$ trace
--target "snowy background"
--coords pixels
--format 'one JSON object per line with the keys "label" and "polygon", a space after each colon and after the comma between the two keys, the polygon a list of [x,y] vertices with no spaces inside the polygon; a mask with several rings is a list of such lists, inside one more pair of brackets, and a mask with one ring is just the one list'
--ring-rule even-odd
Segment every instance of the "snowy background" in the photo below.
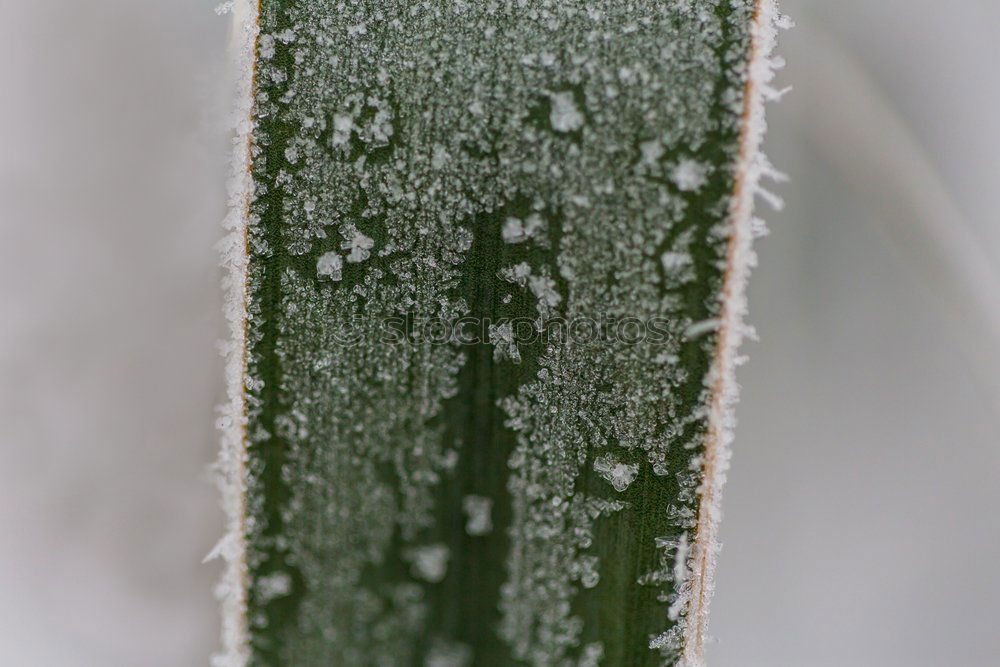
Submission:
{"label": "snowy background", "polygon": [[[992,0],[955,0],[945,12],[932,0],[784,0],[799,27],[783,35],[780,51],[790,63],[778,80],[797,89],[769,110],[768,153],[793,180],[779,189],[788,205],[781,213],[762,210],[774,233],[758,244],[761,261],[751,286],[751,318],[762,340],[748,345],[738,435],[727,495],[710,656],[712,666],[992,666],[1000,652],[1000,437],[998,293],[991,289],[1000,266],[999,108],[1000,6]],[[211,0],[0,0],[0,50],[4,90],[0,107],[0,580],[0,663],[23,666],[181,666],[207,664],[219,627],[211,590],[219,566],[199,563],[221,532],[221,515],[206,471],[216,449],[213,406],[221,400],[221,364],[213,344],[223,333],[214,241],[221,235],[227,150],[227,19],[214,15]]]}

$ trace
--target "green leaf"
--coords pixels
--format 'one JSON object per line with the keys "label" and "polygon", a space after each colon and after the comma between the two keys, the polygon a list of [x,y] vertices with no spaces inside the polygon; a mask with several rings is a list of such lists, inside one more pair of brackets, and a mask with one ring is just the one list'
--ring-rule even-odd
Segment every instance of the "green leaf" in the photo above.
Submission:
{"label": "green leaf", "polygon": [[715,556],[718,498],[727,464],[746,276],[752,261],[752,199],[766,162],[758,153],[776,13],[769,0],[417,1],[249,0],[236,4],[245,71],[227,257],[231,300],[230,394],[221,464],[232,526],[218,549],[230,562],[223,584],[226,650],[217,664],[292,665],[637,665],[700,661]]}

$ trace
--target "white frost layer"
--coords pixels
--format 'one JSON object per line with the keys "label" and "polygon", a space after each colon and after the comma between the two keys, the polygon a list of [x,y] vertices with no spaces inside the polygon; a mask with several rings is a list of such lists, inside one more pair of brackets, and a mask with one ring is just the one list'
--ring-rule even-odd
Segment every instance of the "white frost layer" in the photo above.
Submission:
{"label": "white frost layer", "polygon": [[791,22],[778,11],[776,0],[758,0],[753,19],[738,162],[736,166],[736,183],[727,223],[730,236],[727,252],[727,267],[722,291],[716,354],[706,380],[710,393],[709,420],[702,463],[703,479],[699,488],[700,504],[695,540],[690,550],[687,578],[689,585],[681,588],[681,594],[688,596],[683,625],[683,656],[681,664],[685,667],[699,667],[705,664],[704,653],[710,599],[714,589],[714,575],[719,548],[718,529],[721,516],[721,492],[725,482],[736,420],[734,411],[739,389],[735,376],[736,367],[744,360],[737,352],[742,340],[751,330],[743,321],[747,312],[746,283],[757,258],[751,246],[756,230],[753,208],[755,195],[774,197],[759,185],[761,177],[777,175],[759,148],[765,132],[764,103],[783,94],[769,85],[780,62],[771,58],[778,28],[791,27]]}
{"label": "white frost layer", "polygon": [[227,518],[227,531],[209,557],[221,556],[225,561],[225,569],[216,591],[221,603],[222,621],[222,651],[211,658],[213,667],[243,667],[249,658],[246,610],[247,600],[247,576],[245,527],[246,515],[246,409],[244,382],[246,372],[247,240],[247,217],[253,186],[250,171],[250,144],[253,127],[254,54],[259,29],[257,0],[235,0],[220,6],[220,10],[233,12],[232,45],[236,75],[233,151],[230,180],[228,185],[229,211],[223,223],[226,234],[220,245],[221,261],[224,268],[225,312],[230,334],[229,340],[222,345],[228,399],[218,423],[222,432],[220,453],[217,465],[218,481]]}

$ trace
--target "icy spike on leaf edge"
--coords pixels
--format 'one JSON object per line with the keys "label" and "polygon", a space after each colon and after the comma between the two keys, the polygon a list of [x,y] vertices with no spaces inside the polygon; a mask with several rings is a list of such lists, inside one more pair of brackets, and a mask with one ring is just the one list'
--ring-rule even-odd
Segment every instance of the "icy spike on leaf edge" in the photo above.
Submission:
{"label": "icy spike on leaf edge", "polygon": [[707,637],[709,605],[714,589],[714,576],[720,545],[718,533],[721,516],[721,497],[729,464],[736,420],[734,412],[740,390],[734,373],[744,359],[738,352],[743,339],[751,331],[744,321],[747,311],[746,288],[750,272],[757,260],[752,244],[756,229],[764,227],[753,215],[755,195],[760,194],[769,199],[775,197],[760,186],[761,176],[778,177],[760,148],[766,129],[764,102],[778,99],[784,91],[776,91],[770,84],[780,63],[772,58],[778,29],[791,27],[791,21],[779,12],[776,0],[757,0],[751,30],[751,48],[746,79],[736,183],[729,214],[730,235],[722,294],[722,305],[716,353],[706,381],[712,392],[702,468],[703,478],[699,488],[700,504],[695,537],[687,563],[687,584],[682,591],[688,596],[683,624],[683,664],[687,667],[705,665],[704,650]]}

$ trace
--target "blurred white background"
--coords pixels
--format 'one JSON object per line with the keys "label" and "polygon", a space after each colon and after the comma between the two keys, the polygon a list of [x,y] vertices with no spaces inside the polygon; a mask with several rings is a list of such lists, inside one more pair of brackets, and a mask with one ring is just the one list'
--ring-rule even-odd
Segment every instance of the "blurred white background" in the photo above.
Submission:
{"label": "blurred white background", "polygon": [[218,567],[199,564],[223,529],[215,493],[205,470],[216,452],[213,407],[220,399],[221,366],[214,344],[222,333],[216,241],[221,235],[228,145],[221,112],[226,106],[226,23],[206,0],[0,0],[0,61],[3,65],[0,125],[0,403],[0,664],[15,666],[203,666],[217,641],[218,625],[212,591]]}
{"label": "blurred white background", "polygon": [[[797,89],[769,110],[768,153],[793,179],[779,188],[788,205],[780,214],[762,210],[774,233],[758,245],[761,261],[751,286],[751,316],[762,341],[748,345],[738,435],[727,494],[709,662],[714,666],[992,666],[1000,653],[1000,529],[1000,457],[994,293],[954,268],[969,251],[988,272],[1000,270],[1000,167],[999,5],[992,0],[955,0],[946,9],[931,0],[783,1],[800,27],[782,35],[780,51],[790,63],[778,80]],[[218,566],[200,564],[223,524],[206,470],[214,456],[213,406],[221,398],[221,364],[213,345],[223,333],[214,243],[221,234],[227,156],[227,19],[214,15],[212,0],[0,0],[0,63],[4,63],[0,119],[0,292],[0,665],[171,666],[206,664],[219,633],[212,588]]]}

